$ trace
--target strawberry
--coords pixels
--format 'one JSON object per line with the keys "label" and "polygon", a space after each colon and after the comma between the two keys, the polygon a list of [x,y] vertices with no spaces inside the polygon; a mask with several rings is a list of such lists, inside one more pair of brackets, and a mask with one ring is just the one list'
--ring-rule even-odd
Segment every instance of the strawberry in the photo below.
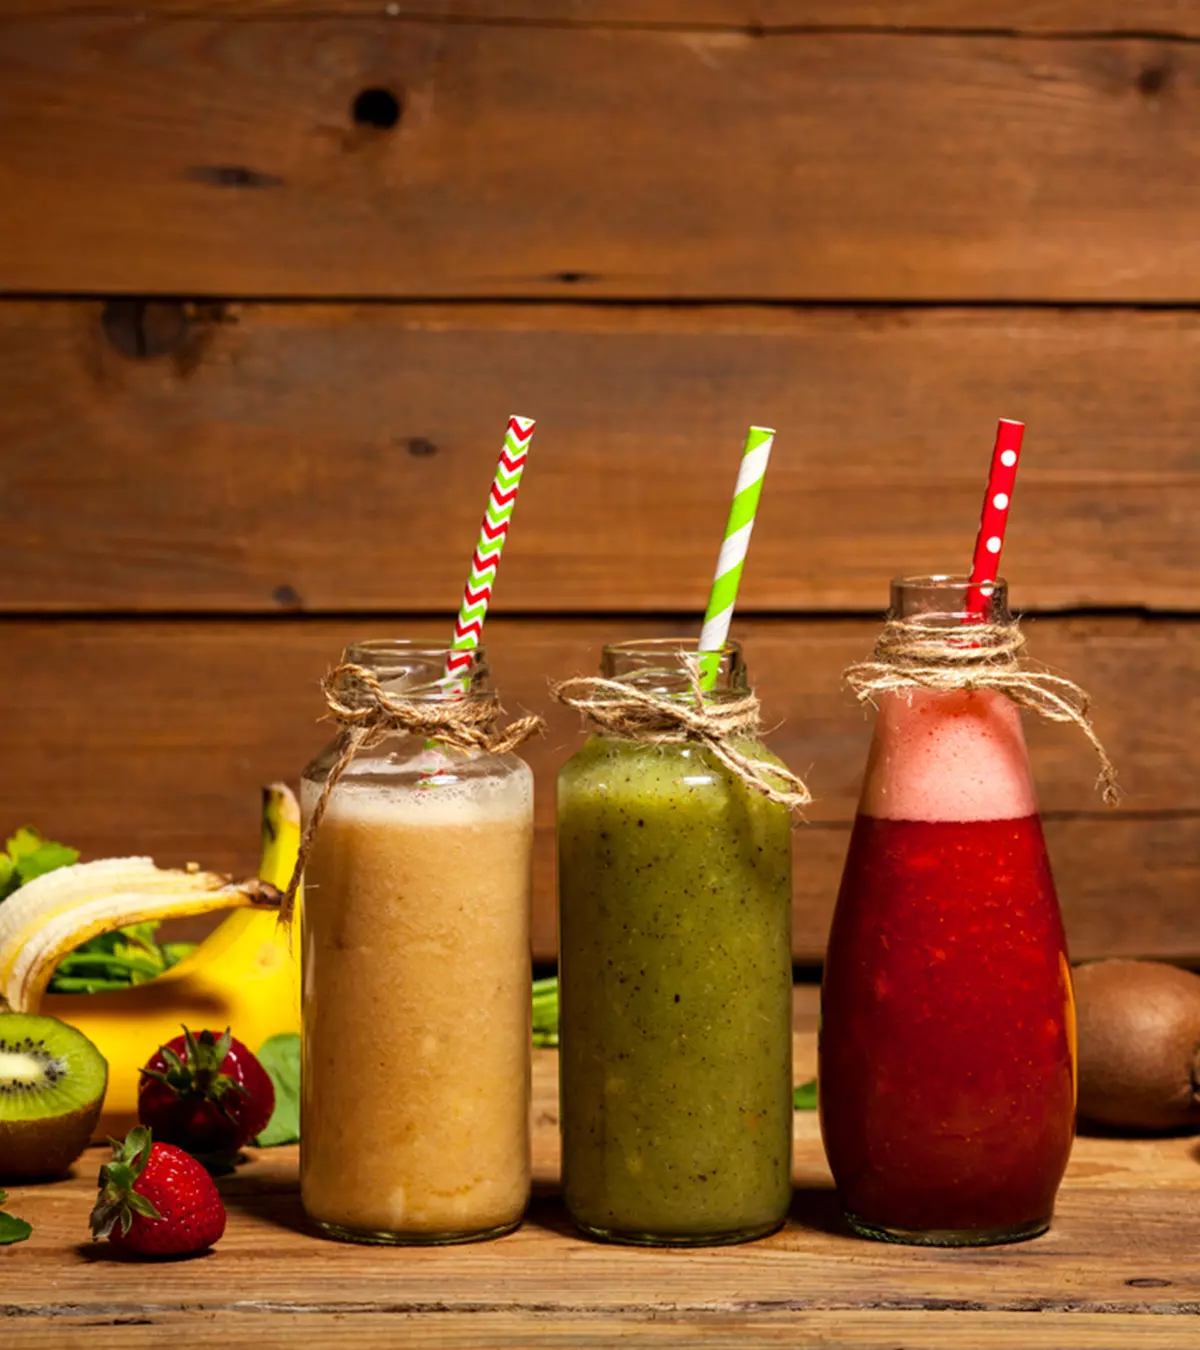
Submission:
{"label": "strawberry", "polygon": [[143,1256],[164,1257],[190,1256],[206,1250],[223,1235],[227,1215],[214,1182],[202,1165],[178,1147],[153,1141],[151,1131],[143,1126],[133,1127],[124,1143],[112,1139],[113,1159],[99,1169],[99,1195],[91,1216],[93,1239],[107,1238],[117,1249]]}
{"label": "strawberry", "polygon": [[273,1113],[275,1097],[272,1081],[256,1057],[227,1031],[222,1035],[206,1030],[196,1035],[184,1027],[184,1034],[161,1047],[142,1070],[138,1102],[138,1120],[153,1130],[155,1137],[201,1157],[220,1158],[234,1153],[264,1130]]}

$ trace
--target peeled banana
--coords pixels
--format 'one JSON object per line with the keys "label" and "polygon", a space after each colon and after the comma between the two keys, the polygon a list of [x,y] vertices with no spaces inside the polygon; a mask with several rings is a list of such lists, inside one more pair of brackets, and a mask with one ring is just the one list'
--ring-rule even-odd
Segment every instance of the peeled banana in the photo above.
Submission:
{"label": "peeled banana", "polygon": [[[121,1136],[135,1118],[140,1070],[157,1047],[179,1033],[182,1024],[197,1029],[230,1030],[254,1050],[272,1035],[301,1029],[298,939],[279,927],[275,892],[252,882],[232,887],[210,873],[158,870],[149,859],[116,859],[60,869],[21,887],[0,909],[0,992],[14,1009],[45,1012],[79,1028],[98,1048],[109,1062],[109,1084],[98,1132]],[[92,994],[42,994],[58,960],[86,939],[135,922],[237,907],[195,950],[157,979],[124,990]],[[299,846],[301,813],[289,787],[275,783],[263,790],[261,881],[282,889],[291,875]],[[61,891],[27,897],[35,887],[60,879]],[[252,908],[274,899],[271,908]]]}

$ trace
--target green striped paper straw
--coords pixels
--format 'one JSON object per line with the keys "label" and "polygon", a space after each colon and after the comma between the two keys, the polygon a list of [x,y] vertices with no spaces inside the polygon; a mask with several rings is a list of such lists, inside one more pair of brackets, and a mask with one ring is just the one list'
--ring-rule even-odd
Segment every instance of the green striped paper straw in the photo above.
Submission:
{"label": "green striped paper straw", "polygon": [[751,426],[746,439],[732,503],[717,564],[699,641],[701,688],[710,691],[715,685],[720,665],[720,656],[727,638],[775,433],[774,429]]}

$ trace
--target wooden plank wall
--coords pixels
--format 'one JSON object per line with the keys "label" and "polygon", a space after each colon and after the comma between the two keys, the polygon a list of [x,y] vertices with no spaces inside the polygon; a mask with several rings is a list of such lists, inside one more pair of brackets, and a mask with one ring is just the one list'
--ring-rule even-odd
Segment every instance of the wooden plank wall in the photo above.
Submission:
{"label": "wooden plank wall", "polygon": [[553,955],[552,776],[580,732],[545,696],[548,677],[592,669],[606,638],[693,630],[703,604],[744,426],[753,419],[781,428],[737,620],[779,750],[811,778],[818,800],[796,838],[796,959],[820,958],[870,726],[838,681],[844,663],[868,649],[890,575],[965,565],[995,416],[1023,416],[1031,425],[1005,562],[1036,655],[1085,682],[1128,793],[1117,814],[1098,805],[1087,747],[1061,728],[1030,731],[1074,951],[1200,957],[1200,609],[1196,597],[1200,504],[1200,60],[1198,8],[1181,0],[896,0],[426,0],[419,8],[361,0],[0,0],[0,704],[5,728],[0,827],[31,820],[95,853],[140,851],[242,871],[255,861],[257,785],[297,772],[323,738],[316,679],[350,637],[447,631],[506,414],[533,413],[540,424],[488,635],[509,707],[549,713],[550,733],[529,752],[539,779],[536,950]]}

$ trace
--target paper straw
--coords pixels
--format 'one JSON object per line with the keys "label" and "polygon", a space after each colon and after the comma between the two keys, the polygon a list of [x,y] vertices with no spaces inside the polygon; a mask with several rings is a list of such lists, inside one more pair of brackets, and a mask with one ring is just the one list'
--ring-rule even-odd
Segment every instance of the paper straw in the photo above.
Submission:
{"label": "paper straw", "polygon": [[1025,427],[1022,422],[1000,419],[981,514],[980,526],[976,541],[966,600],[966,611],[969,620],[983,618],[994,590],[991,585],[998,577],[1000,560]]}
{"label": "paper straw", "polygon": [[775,434],[775,429],[753,426],[749,430],[745,443],[732,503],[714,576],[699,642],[701,687],[709,691],[715,686],[720,664],[720,655],[727,640],[744,564],[755,520],[758,504]]}
{"label": "paper straw", "polygon": [[515,416],[510,418],[482,522],[479,536],[456,622],[452,647],[446,666],[446,677],[459,676],[470,668],[472,660],[471,651],[480,645],[483,626],[495,581],[497,569],[507,535],[535,423],[534,419]]}

